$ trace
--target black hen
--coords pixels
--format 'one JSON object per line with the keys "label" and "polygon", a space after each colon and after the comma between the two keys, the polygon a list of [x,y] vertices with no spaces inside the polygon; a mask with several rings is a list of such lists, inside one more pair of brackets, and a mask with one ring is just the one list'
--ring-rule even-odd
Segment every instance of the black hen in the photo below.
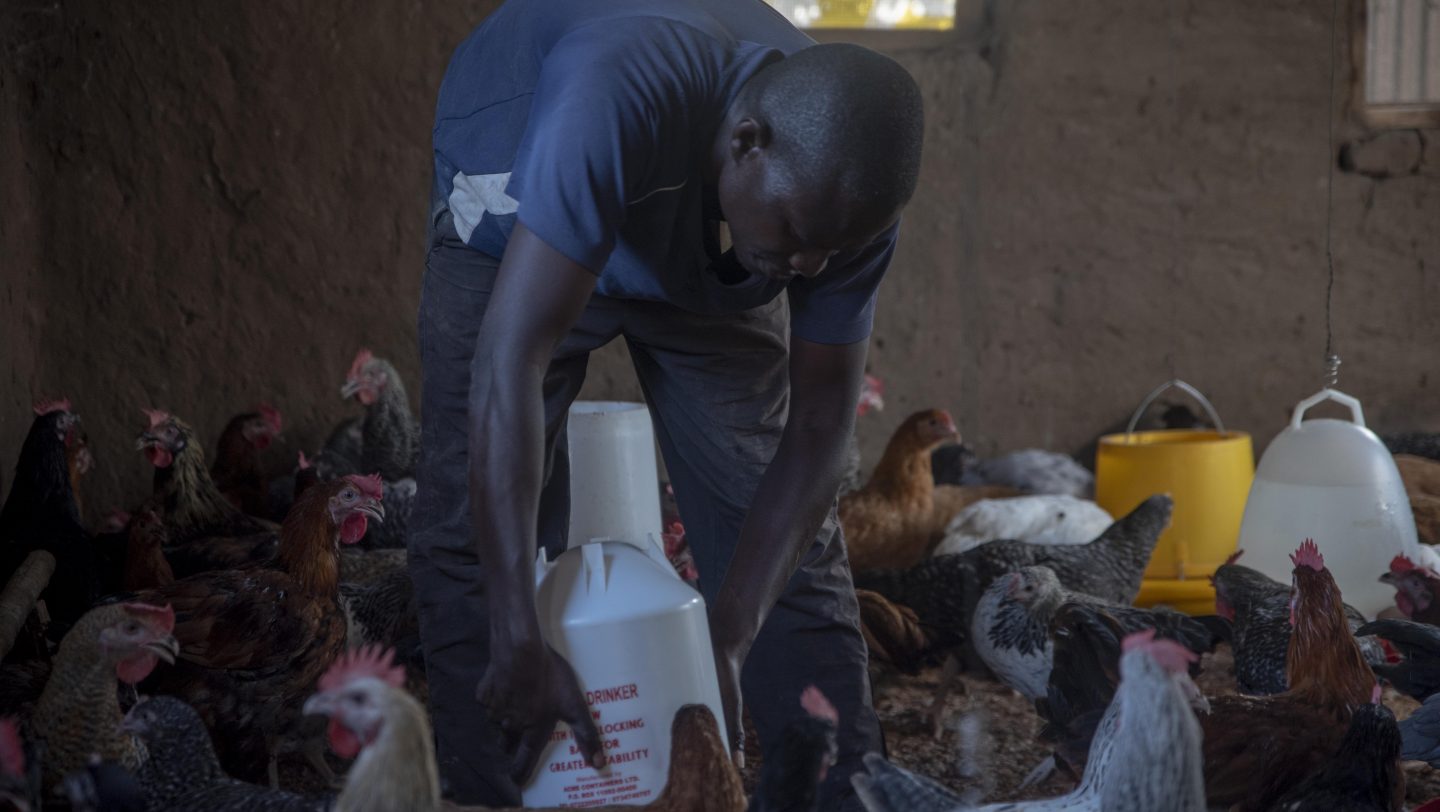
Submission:
{"label": "black hen", "polygon": [[1270,808],[1274,812],[1397,812],[1403,808],[1404,780],[1400,767],[1401,736],[1393,714],[1383,705],[1376,703],[1361,706],[1353,715],[1348,729],[1335,755],[1303,781],[1292,788]]}
{"label": "black hen", "polygon": [[1050,625],[1050,635],[1053,645],[1053,664],[1049,677],[1046,696],[1037,701],[1037,710],[1045,722],[1040,733],[1041,740],[1054,744],[1053,762],[1078,781],[1083,773],[1091,742],[1101,719],[1112,701],[1120,680],[1119,662],[1126,630],[1116,618],[1104,610],[1082,604],[1065,603],[1056,611]]}
{"label": "black hen", "polygon": [[808,714],[787,724],[772,755],[763,764],[759,785],[747,808],[747,812],[815,812],[818,808],[818,788],[838,756],[836,734],[838,715],[833,707],[818,689],[811,687],[805,691],[800,702]]}
{"label": "black hen", "polygon": [[145,742],[149,757],[137,775],[150,812],[182,812],[193,810],[208,812],[239,812],[244,809],[262,812],[310,812],[330,808],[332,799],[312,798],[242,782],[229,777],[218,762],[209,734],[195,710],[181,700],[165,695],[140,701],[128,714],[121,726]]}
{"label": "black hen", "polygon": [[1364,624],[1355,632],[1361,636],[1374,635],[1392,643],[1405,658],[1397,663],[1371,664],[1375,673],[1393,685],[1397,690],[1418,700],[1423,701],[1440,691],[1440,628],[1428,624],[1400,619],[1381,619]]}
{"label": "black hen", "polygon": [[32,550],[48,550],[56,559],[55,571],[41,596],[51,617],[50,638],[58,640],[80,618],[101,594],[119,585],[103,583],[101,568],[81,519],[75,484],[92,463],[78,415],[71,412],[68,400],[37,404],[35,418],[23,444],[9,495],[0,514],[0,583],[8,581]]}

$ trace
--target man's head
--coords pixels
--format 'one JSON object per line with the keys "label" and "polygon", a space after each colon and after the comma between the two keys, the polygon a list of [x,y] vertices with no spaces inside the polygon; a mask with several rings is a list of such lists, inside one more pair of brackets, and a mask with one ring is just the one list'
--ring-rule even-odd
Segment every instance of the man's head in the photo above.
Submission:
{"label": "man's head", "polygon": [[834,252],[860,248],[893,224],[913,193],[918,175],[923,129],[922,99],[917,85],[904,68],[885,56],[853,44],[814,45],[762,69],[746,83],[731,107],[717,137],[715,154],[720,204],[730,228],[736,256],[749,271],[780,279],[818,274]]}

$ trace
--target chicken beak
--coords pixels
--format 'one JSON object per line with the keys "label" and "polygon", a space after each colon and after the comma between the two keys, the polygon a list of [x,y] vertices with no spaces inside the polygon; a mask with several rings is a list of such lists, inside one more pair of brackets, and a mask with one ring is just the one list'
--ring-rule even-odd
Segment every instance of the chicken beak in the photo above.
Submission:
{"label": "chicken beak", "polygon": [[349,399],[358,393],[362,387],[361,381],[357,379],[349,379],[342,387],[340,391],[341,397],[345,399]]}
{"label": "chicken beak", "polygon": [[313,695],[306,700],[302,709],[304,715],[318,715],[331,716],[335,709],[333,696],[327,692],[322,692]]}
{"label": "chicken beak", "polygon": [[1392,572],[1386,572],[1380,576],[1378,580],[1383,583],[1396,587],[1398,579]]}
{"label": "chicken beak", "polygon": [[158,443],[158,439],[149,433],[145,432],[139,435],[135,442],[135,451],[142,451]]}
{"label": "chicken beak", "polygon": [[384,509],[381,503],[377,500],[370,499],[364,502],[356,510],[377,522],[383,523],[384,519]]}
{"label": "chicken beak", "polygon": [[168,664],[173,664],[180,653],[180,646],[177,639],[172,634],[152,641],[144,647]]}

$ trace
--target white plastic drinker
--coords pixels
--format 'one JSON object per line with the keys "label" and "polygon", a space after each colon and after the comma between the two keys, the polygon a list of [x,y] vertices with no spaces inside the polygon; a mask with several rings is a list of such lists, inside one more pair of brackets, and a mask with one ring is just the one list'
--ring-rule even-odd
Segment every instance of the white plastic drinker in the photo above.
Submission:
{"label": "white plastic drinker", "polygon": [[[1365,424],[1360,401],[1328,387],[1296,405],[1289,425],[1270,444],[1259,463],[1243,517],[1238,547],[1245,552],[1239,562],[1289,584],[1293,567],[1288,557],[1306,538],[1314,539],[1345,600],[1368,617],[1393,604],[1394,590],[1378,581],[1395,555],[1404,554],[1420,562],[1416,530],[1408,498],[1391,453]],[[1328,399],[1350,408],[1352,420],[1322,419],[1302,420],[1307,410]]]}
{"label": "white plastic drinker", "polygon": [[[542,549],[537,564],[537,608],[545,638],[574,668],[602,738],[609,765],[599,772],[584,762],[566,725],[558,725],[530,783],[523,788],[524,805],[581,808],[617,804],[641,805],[653,801],[665,787],[669,762],[672,720],[685,704],[709,705],[726,736],[704,600],[678,577],[659,544],[659,496],[649,415],[642,404],[577,403],[570,416],[573,503],[571,548],[550,563]],[[576,545],[575,527],[594,533]],[[631,536],[604,532],[607,526],[622,530]]]}

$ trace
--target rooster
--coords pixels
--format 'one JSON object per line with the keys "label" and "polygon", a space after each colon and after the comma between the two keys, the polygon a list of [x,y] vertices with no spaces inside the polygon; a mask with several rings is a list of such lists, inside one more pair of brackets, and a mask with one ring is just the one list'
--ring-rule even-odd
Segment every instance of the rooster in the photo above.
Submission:
{"label": "rooster", "polygon": [[198,809],[207,812],[316,812],[327,807],[327,801],[238,781],[227,775],[217,759],[211,738],[197,712],[185,702],[168,695],[141,699],[125,716],[120,728],[145,744],[148,758],[136,774],[149,812],[191,812]]}
{"label": "rooster", "polygon": [[7,580],[33,550],[46,550],[56,557],[57,567],[42,595],[53,625],[50,632],[60,638],[93,604],[110,584],[103,582],[104,571],[82,522],[77,490],[80,478],[91,466],[91,458],[80,421],[67,399],[35,403],[35,417],[23,443],[9,495],[0,514],[0,581]]}
{"label": "rooster", "polygon": [[839,504],[839,517],[852,570],[859,572],[885,567],[908,567],[920,561],[929,552],[933,539],[934,482],[930,472],[929,454],[936,446],[959,437],[951,416],[943,410],[926,410],[910,415],[893,434],[880,461],[864,487],[841,498]]}
{"label": "rooster", "polygon": [[91,610],[79,620],[61,642],[51,672],[27,722],[29,736],[43,751],[43,781],[48,792],[69,773],[84,767],[92,753],[132,769],[140,765],[144,749],[118,727],[121,717],[116,680],[131,686],[146,678],[160,661],[173,662],[179,650],[174,634],[175,614],[171,608],[132,602],[103,605]]}
{"label": "rooster", "polygon": [[1268,697],[1223,696],[1212,701],[1211,712],[1202,716],[1207,794],[1211,805],[1234,807],[1241,811],[1268,809],[1284,793],[1320,766],[1339,746],[1355,709],[1371,701],[1376,682],[1349,628],[1339,589],[1314,543],[1308,538],[1291,557],[1294,567],[1290,613],[1293,630],[1287,652],[1288,691]]}
{"label": "rooster", "polygon": [[360,425],[361,447],[358,462],[361,471],[377,472],[386,482],[413,477],[419,449],[419,428],[411,413],[408,396],[398,373],[389,361],[376,357],[367,349],[361,349],[354,358],[341,391],[342,398],[354,398],[367,409]]}
{"label": "rooster", "polygon": [[1065,589],[1052,571],[1044,567],[1027,567],[992,581],[979,602],[972,623],[971,638],[981,659],[1000,679],[1033,701],[1047,697],[1054,652],[1050,629],[1060,609],[1068,606],[1070,614],[1103,611],[1129,633],[1152,628],[1163,638],[1174,640],[1196,655],[1212,652],[1228,630],[1220,630],[1219,624],[1164,609],[1147,610],[1105,601]]}
{"label": "rooster", "polygon": [[1155,639],[1153,633],[1140,632],[1125,638],[1119,667],[1121,683],[1099,726],[1082,783],[1069,795],[1047,800],[988,805],[976,809],[936,782],[913,774],[873,753],[865,757],[866,774],[857,774],[850,779],[868,812],[1009,812],[1049,810],[1076,812],[1204,812],[1206,805],[1200,762],[1200,730],[1186,697],[1187,669],[1194,655],[1173,642]]}
{"label": "rooster", "polygon": [[177,576],[185,576],[200,572],[261,564],[274,556],[278,538],[275,524],[242,513],[217,488],[206,466],[204,453],[190,426],[167,412],[147,409],[148,427],[137,437],[136,446],[154,467],[154,500],[163,513],[170,539],[165,553]]}
{"label": "rooster", "polygon": [[[267,764],[272,786],[278,784],[275,758],[282,747],[301,737],[299,712],[304,695],[346,645],[346,621],[339,602],[339,544],[355,544],[364,534],[370,520],[383,520],[380,480],[352,475],[335,482],[315,485],[301,496],[283,525],[275,569],[226,570],[201,573],[140,594],[142,600],[172,603],[179,617],[175,632],[183,647],[175,667],[159,670],[145,686],[152,692],[178,696],[195,706],[215,734],[222,761],[232,773],[248,779],[258,765]],[[328,772],[317,749],[304,752],[321,774]]]}
{"label": "rooster", "polygon": [[257,516],[267,515],[268,482],[260,464],[260,455],[280,434],[283,422],[281,413],[271,405],[262,403],[255,411],[240,414],[232,418],[220,435],[211,474],[218,489],[239,509],[248,515]]}
{"label": "rooster", "polygon": [[[1237,562],[1244,552],[1239,549],[1209,578],[1216,593],[1216,613],[1232,622],[1231,643],[1237,687],[1240,693],[1248,695],[1272,695],[1287,690],[1286,661],[1291,629],[1289,604],[1291,587]],[[1386,662],[1384,648],[1373,640],[1361,639],[1360,645],[1367,662],[1376,665]],[[1353,633],[1365,623],[1364,617],[1347,603],[1344,607],[1348,625]]]}
{"label": "rooster", "polygon": [[1402,693],[1423,702],[1440,691],[1440,627],[1408,620],[1387,618],[1370,622],[1359,628],[1356,634],[1362,636],[1375,635],[1397,648],[1404,657],[1400,662],[1371,663],[1373,671]]}
{"label": "rooster", "polygon": [[1270,809],[1274,812],[1400,812],[1404,809],[1405,781],[1400,765],[1401,735],[1393,715],[1380,701],[1377,687],[1374,701],[1354,711],[1347,731],[1334,755],[1310,776],[1287,792]]}

